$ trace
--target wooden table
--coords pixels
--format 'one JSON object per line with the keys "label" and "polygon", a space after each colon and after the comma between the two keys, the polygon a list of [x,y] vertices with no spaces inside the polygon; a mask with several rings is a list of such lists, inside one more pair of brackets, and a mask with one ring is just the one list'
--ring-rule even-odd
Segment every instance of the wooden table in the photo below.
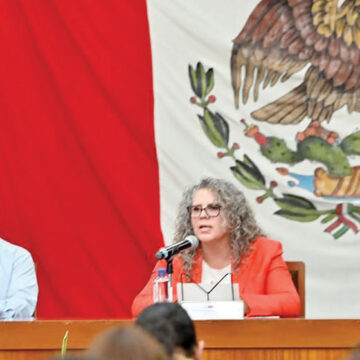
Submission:
{"label": "wooden table", "polygon": [[[240,321],[202,321],[196,322],[196,328],[199,339],[205,340],[206,345],[204,360],[243,360],[343,360],[354,346],[360,343],[360,320],[318,320],[296,319],[247,319]],[[98,333],[112,326],[124,326],[133,325],[131,320],[73,320],[66,321],[4,322],[0,322],[0,360],[44,359],[58,354],[64,334],[69,329],[68,354],[81,353]]]}

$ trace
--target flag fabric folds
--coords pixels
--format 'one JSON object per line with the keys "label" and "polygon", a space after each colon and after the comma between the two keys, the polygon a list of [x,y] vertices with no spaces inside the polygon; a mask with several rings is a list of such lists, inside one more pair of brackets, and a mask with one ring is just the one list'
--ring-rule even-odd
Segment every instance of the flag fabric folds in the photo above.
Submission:
{"label": "flag fabric folds", "polygon": [[4,1],[1,6],[0,39],[3,55],[0,61],[0,167],[2,176],[0,182],[0,211],[1,237],[27,248],[35,259],[40,291],[37,312],[38,318],[104,318],[129,317],[132,299],[142,287],[154,263],[153,254],[162,243],[159,218],[159,196],[158,173],[153,125],[153,100],[150,43],[145,2],[137,0],[124,2],[95,0],[87,1]]}

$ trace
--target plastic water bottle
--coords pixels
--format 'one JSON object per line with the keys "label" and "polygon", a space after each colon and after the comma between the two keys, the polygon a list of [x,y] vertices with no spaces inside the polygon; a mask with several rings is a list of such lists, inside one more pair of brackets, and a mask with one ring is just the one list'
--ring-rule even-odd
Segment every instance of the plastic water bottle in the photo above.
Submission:
{"label": "plastic water bottle", "polygon": [[154,285],[153,289],[154,291],[153,295],[154,303],[159,302],[164,302],[169,301],[168,291],[169,281],[169,277],[166,270],[162,268],[158,270],[158,275],[156,279],[154,281]]}

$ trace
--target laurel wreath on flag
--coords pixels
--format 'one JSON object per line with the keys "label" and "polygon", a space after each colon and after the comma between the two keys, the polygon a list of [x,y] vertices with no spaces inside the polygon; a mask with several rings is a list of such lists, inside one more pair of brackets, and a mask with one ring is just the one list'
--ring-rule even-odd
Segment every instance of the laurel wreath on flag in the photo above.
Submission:
{"label": "laurel wreath on flag", "polygon": [[[302,197],[287,193],[282,193],[280,197],[275,194],[274,189],[278,186],[277,182],[273,180],[269,181],[265,178],[258,166],[254,163],[248,155],[244,153],[242,159],[237,158],[235,154],[240,147],[238,143],[229,144],[230,127],[228,123],[219,112],[213,112],[209,107],[216,101],[216,97],[211,93],[215,85],[214,69],[210,68],[206,70],[201,62],[198,62],[195,69],[191,64],[188,68],[191,87],[194,93],[190,100],[192,104],[196,105],[202,109],[202,113],[198,115],[202,130],[213,145],[222,151],[217,152],[217,157],[220,159],[227,157],[233,158],[234,164],[230,169],[234,177],[242,184],[249,189],[254,190],[260,190],[264,193],[255,199],[259,204],[263,203],[266,199],[273,199],[279,209],[274,214],[290,220],[301,222],[311,222],[320,219],[322,224],[328,224],[324,231],[331,234],[334,239],[338,239],[351,229],[355,234],[359,231],[357,223],[360,224],[360,207],[354,205],[350,203],[341,203],[330,209],[324,210],[318,210],[311,201]],[[260,146],[267,138],[259,132],[256,126],[249,126],[243,118],[241,121],[245,126],[247,131],[247,136],[252,136]]]}

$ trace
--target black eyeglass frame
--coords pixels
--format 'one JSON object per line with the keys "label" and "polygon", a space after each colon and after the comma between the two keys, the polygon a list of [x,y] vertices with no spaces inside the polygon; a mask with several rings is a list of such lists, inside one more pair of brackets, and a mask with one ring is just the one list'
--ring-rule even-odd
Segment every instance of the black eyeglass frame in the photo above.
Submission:
{"label": "black eyeglass frame", "polygon": [[[209,204],[205,207],[201,207],[200,205],[188,206],[188,208],[187,209],[190,215],[190,217],[195,218],[200,218],[203,210],[207,216],[212,218],[214,217],[218,217],[223,207],[219,204],[215,203],[216,204]],[[209,207],[212,207],[213,209],[217,209],[218,212],[217,215],[209,215],[208,211]],[[198,216],[193,216],[193,214],[192,213],[194,208],[196,208],[199,207],[200,212]]]}

